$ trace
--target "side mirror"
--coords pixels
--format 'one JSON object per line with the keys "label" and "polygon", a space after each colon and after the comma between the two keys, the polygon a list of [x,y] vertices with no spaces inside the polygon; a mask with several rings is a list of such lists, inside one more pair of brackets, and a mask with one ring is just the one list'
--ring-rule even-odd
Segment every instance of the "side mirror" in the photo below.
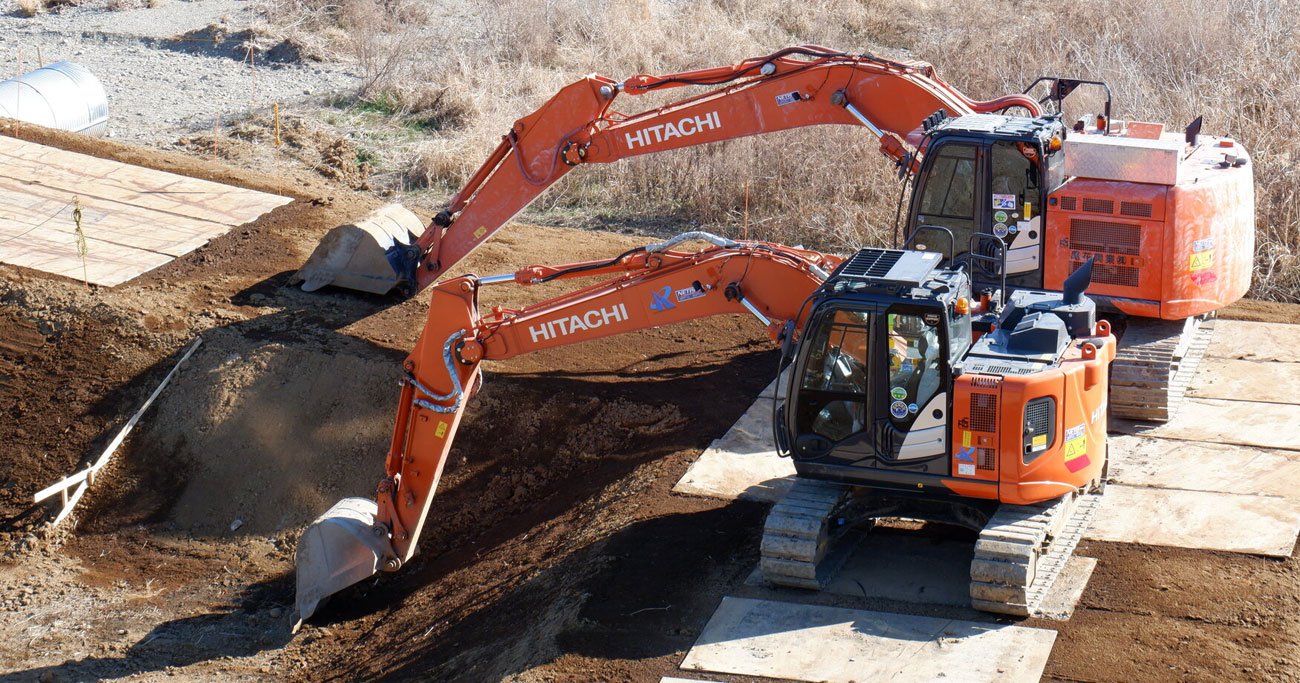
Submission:
{"label": "side mirror", "polygon": [[782,366],[784,366],[785,360],[791,355],[794,345],[794,339],[795,325],[794,321],[787,321],[779,335]]}

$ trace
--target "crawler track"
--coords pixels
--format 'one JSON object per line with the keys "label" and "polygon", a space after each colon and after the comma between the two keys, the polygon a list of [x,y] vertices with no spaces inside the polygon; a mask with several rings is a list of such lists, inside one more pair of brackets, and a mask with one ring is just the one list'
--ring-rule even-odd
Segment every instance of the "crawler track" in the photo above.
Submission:
{"label": "crawler track", "polygon": [[972,606],[979,610],[1027,617],[1036,613],[1044,597],[1062,571],[1094,515],[1100,496],[1092,494],[1071,494],[1051,503],[1026,506],[1002,505],[980,534],[972,561],[970,590]]}
{"label": "crawler track", "polygon": [[823,562],[833,539],[844,525],[837,525],[836,513],[849,501],[852,487],[816,480],[797,478],[791,490],[772,508],[767,517],[762,540],[760,565],[766,579],[773,584],[792,587],[820,590],[834,568]]}
{"label": "crawler track", "polygon": [[1109,397],[1112,415],[1128,419],[1163,422],[1170,420],[1182,402],[1191,379],[1209,343],[1214,321],[1192,318],[1182,321],[1165,321],[1133,318],[1129,320],[1111,368]]}

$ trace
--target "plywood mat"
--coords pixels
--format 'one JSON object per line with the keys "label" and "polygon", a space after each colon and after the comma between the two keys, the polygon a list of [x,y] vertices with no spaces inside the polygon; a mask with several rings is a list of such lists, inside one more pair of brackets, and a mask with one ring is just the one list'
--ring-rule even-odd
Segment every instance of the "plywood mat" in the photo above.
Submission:
{"label": "plywood mat", "polygon": [[[0,136],[0,262],[31,268],[105,286],[115,286],[192,251],[232,228],[249,222],[292,199],[130,165]],[[74,210],[79,207],[85,243],[84,263],[78,246]]]}

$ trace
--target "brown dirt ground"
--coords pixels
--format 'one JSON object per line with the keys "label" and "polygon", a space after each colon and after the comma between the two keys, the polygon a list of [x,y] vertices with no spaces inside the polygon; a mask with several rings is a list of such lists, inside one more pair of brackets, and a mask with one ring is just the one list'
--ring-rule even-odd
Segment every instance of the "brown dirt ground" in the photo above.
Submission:
{"label": "brown dirt ground", "polygon": [[[650,681],[672,674],[723,594],[735,591],[756,560],[763,506],[674,495],[670,488],[700,451],[736,419],[775,370],[769,346],[750,320],[719,318],[535,354],[486,367],[486,383],[465,421],[417,556],[402,572],[369,580],[339,595],[296,639],[287,638],[293,544],[302,526],[340,496],[367,494],[379,475],[396,393],[395,370],[418,333],[426,305],[338,293],[309,295],[283,285],[326,229],[377,204],[303,171],[272,180],[200,159],[9,125],[0,132],[83,152],[268,191],[287,184],[297,200],[167,266],[115,289],[94,289],[38,273],[0,265],[0,549],[0,679],[157,678],[351,680],[362,678],[533,682]],[[1059,631],[1046,681],[1296,680],[1300,664],[1300,555],[1279,561],[1230,554],[1090,542],[1079,551],[1100,560],[1079,611],[1068,623],[1029,623]],[[177,376],[75,515],[76,533],[42,527],[48,509],[28,505],[31,493],[94,456],[175,361],[179,350],[200,332],[206,343]],[[615,254],[645,238],[520,225],[501,233],[462,268],[487,273]],[[556,287],[487,289],[485,304],[519,305],[561,291]],[[1298,307],[1246,304],[1224,314],[1296,322]]]}

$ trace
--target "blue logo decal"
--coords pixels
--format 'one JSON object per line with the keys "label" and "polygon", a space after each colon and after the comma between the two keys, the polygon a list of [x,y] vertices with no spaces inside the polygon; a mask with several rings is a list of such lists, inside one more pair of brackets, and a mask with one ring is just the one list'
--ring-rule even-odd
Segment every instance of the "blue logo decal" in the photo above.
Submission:
{"label": "blue logo decal", "polygon": [[649,307],[651,311],[663,312],[677,307],[669,298],[672,292],[671,286],[665,286],[660,292],[652,293],[652,302]]}
{"label": "blue logo decal", "polygon": [[893,417],[897,419],[902,419],[906,417],[908,413],[907,410],[907,404],[901,400],[899,401],[894,401],[890,406],[890,412]]}
{"label": "blue logo decal", "polygon": [[959,461],[969,462],[974,463],[974,447],[965,447],[958,451],[956,458]]}

